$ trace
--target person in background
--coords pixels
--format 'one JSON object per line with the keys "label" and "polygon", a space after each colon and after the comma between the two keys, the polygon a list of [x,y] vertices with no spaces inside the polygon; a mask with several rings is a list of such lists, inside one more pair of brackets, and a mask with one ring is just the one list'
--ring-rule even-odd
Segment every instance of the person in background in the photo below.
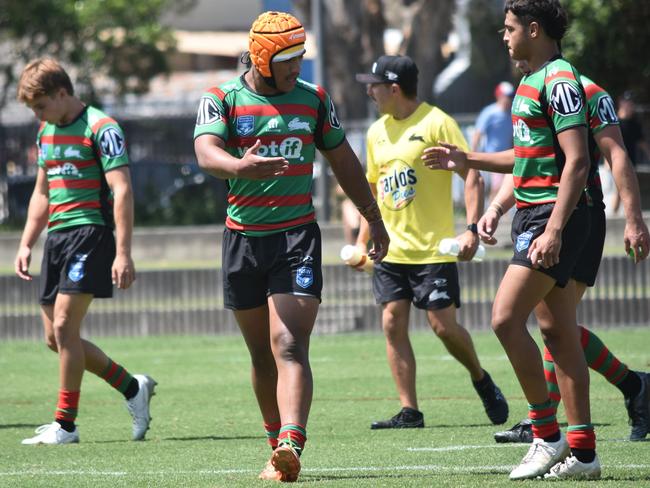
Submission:
{"label": "person in background", "polygon": [[[417,99],[418,68],[408,56],[381,56],[373,65],[371,73],[357,74],[357,81],[367,84],[367,94],[375,103],[381,116],[367,131],[367,178],[378,201],[391,239],[391,247],[384,261],[374,267],[373,288],[376,301],[382,308],[382,326],[386,339],[386,350],[389,364],[399,395],[401,410],[392,418],[372,423],[371,429],[424,427],[424,417],[419,409],[416,392],[416,363],[408,332],[411,305],[426,311],[429,324],[451,355],[465,367],[492,423],[501,425],[508,419],[508,403],[488,373],[482,368],[469,332],[457,322],[457,309],[460,305],[460,291],[456,258],[438,253],[439,242],[444,238],[455,236],[451,173],[428,170],[420,160],[424,148],[450,138],[463,147],[467,144],[456,122],[440,109]],[[476,222],[481,212],[483,201],[482,181],[477,170],[460,173],[465,182],[467,229],[457,237],[460,244],[459,260],[471,260],[478,246]],[[362,220],[357,245],[364,253],[370,236],[366,225]]]}
{"label": "person in background", "polygon": [[[632,166],[635,168],[641,158],[641,151],[646,160],[650,163],[650,144],[645,140],[642,126],[636,114],[636,107],[633,91],[626,91],[618,100],[618,107],[617,114],[624,145],[630,158]],[[620,193],[614,189],[611,199],[610,206],[612,215],[618,214],[621,202]]]}
{"label": "person in background", "polygon": [[128,156],[123,132],[117,122],[96,108],[86,105],[74,95],[73,86],[64,68],[54,59],[40,58],[29,63],[22,72],[18,87],[18,99],[30,108],[41,122],[37,135],[38,169],[35,186],[29,205],[27,219],[15,261],[15,272],[21,279],[32,280],[29,270],[32,249],[43,229],[48,228],[41,270],[40,300],[46,343],[51,350],[58,353],[60,390],[54,422],[38,428],[34,437],[23,440],[23,445],[79,443],[79,432],[76,424],[83,373],[87,370],[102,378],[125,397],[127,407],[133,419],[132,436],[134,440],[143,440],[151,420],[149,407],[156,383],[150,376],[138,374],[133,375],[106,355],[99,347],[80,337],[82,322],[93,299],[112,297],[114,284],[120,289],[128,289],[135,279],[135,267],[130,253],[133,222],[133,201]]}
{"label": "person in background", "polygon": [[[498,152],[513,148],[513,142],[511,112],[512,102],[514,95],[514,88],[512,84],[506,81],[502,81],[495,87],[494,94],[496,101],[482,109],[476,121],[471,143],[471,151]],[[483,175],[489,175],[489,186],[490,192],[489,201],[493,201],[503,181],[503,173],[487,172]]]}

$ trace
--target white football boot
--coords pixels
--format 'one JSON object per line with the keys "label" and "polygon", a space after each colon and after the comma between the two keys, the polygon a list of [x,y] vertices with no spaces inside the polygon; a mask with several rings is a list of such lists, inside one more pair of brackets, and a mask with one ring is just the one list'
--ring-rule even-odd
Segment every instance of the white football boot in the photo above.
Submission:
{"label": "white football boot", "polygon": [[575,456],[571,455],[563,461],[552,467],[548,473],[544,475],[544,479],[547,480],[581,479],[586,480],[600,479],[601,475],[601,467],[597,455],[591,463],[581,463]]}
{"label": "white football boot", "polygon": [[37,435],[31,438],[24,439],[20,444],[27,445],[37,445],[41,444],[48,445],[54,445],[74,443],[79,443],[79,432],[77,426],[73,432],[68,432],[63,429],[57,421],[40,426],[34,431]]}
{"label": "white football boot", "polygon": [[126,406],[133,419],[132,428],[132,440],[143,440],[148,429],[151,420],[150,411],[150,405],[151,397],[155,394],[154,390],[157,383],[152,377],[144,375],[136,374],[132,376],[138,381],[139,386],[139,390],[137,394],[129,400],[126,401]]}
{"label": "white football boot", "polygon": [[562,461],[569,455],[570,451],[569,446],[563,434],[559,440],[555,442],[546,442],[540,438],[534,438],[531,446],[519,465],[513,469],[509,476],[510,480],[517,480],[533,478],[544,475],[549,472],[550,468]]}

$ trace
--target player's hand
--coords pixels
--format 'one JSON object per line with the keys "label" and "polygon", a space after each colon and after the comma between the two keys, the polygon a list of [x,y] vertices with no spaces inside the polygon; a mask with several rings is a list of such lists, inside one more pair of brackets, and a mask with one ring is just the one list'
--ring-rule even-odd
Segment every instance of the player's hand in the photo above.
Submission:
{"label": "player's hand", "polygon": [[383,220],[379,220],[369,224],[369,230],[370,238],[373,244],[373,246],[368,253],[368,256],[375,262],[381,262],[387,254],[390,241],[389,236],[384,225]]}
{"label": "player's hand", "polygon": [[497,240],[494,236],[499,224],[500,216],[494,208],[488,208],[481,218],[479,220],[477,224],[479,238],[485,243],[489,245],[493,245],[497,243]]}
{"label": "player's hand", "polygon": [[541,268],[550,268],[559,263],[559,256],[562,244],[562,239],[561,232],[552,231],[547,228],[543,234],[532,242],[528,250],[527,256],[535,269]]}
{"label": "player's hand", "polygon": [[471,261],[475,254],[479,244],[479,236],[468,230],[456,238],[459,244],[459,248],[458,261]]}
{"label": "player's hand", "polygon": [[467,154],[456,146],[445,142],[439,141],[439,146],[429,147],[424,150],[421,157],[425,166],[431,169],[439,169],[460,172],[464,171],[467,167]]}
{"label": "player's hand", "polygon": [[29,272],[29,267],[31,260],[31,249],[26,246],[21,246],[18,251],[15,260],[15,271],[16,275],[23,279],[27,281],[31,281],[33,279]]}
{"label": "player's hand", "polygon": [[[369,259],[367,245],[356,241],[355,246],[362,255],[366,256],[366,259]],[[356,266],[350,266],[354,271],[359,272],[364,272],[363,266],[358,265]]]}
{"label": "player's hand", "polygon": [[125,289],[129,288],[136,278],[134,262],[130,256],[124,255],[117,255],[112,266],[112,282],[119,289]]}
{"label": "player's hand", "polygon": [[634,221],[626,221],[624,232],[624,242],[626,254],[631,256],[636,264],[647,258],[650,250],[650,234],[646,225],[642,219],[638,219]]}
{"label": "player's hand", "polygon": [[236,173],[238,177],[249,179],[267,179],[276,177],[281,175],[289,168],[289,161],[283,157],[269,157],[259,156],[257,153],[261,145],[261,140],[258,139],[253,146],[248,149],[240,160]]}

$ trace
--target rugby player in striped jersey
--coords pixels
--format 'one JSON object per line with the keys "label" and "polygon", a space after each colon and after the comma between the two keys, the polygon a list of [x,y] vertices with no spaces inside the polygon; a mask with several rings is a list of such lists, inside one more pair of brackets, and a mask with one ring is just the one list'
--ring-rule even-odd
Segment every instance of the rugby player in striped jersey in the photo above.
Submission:
{"label": "rugby player in striped jersey", "polygon": [[[576,291],[572,273],[586,243],[590,224],[587,195],[584,191],[589,170],[588,130],[585,92],[575,68],[560,55],[559,44],[568,27],[568,16],[558,0],[506,0],[505,5],[504,39],[513,60],[525,60],[532,71],[519,84],[512,107],[514,150],[497,153],[464,153],[445,143],[425,151],[424,160],[433,169],[459,169],[467,167],[513,174],[517,212],[513,220],[512,231],[515,253],[495,297],[492,326],[508,355],[528,402],[534,442],[523,460],[510,474],[511,479],[538,478],[600,478],[601,470],[595,447],[595,435],[590,415],[588,370],[577,327],[575,301]],[[546,308],[550,322],[539,322],[543,338],[555,361],[555,368],[569,426],[565,438],[560,431],[556,416],[556,410],[545,383],[542,357],[526,326],[527,318],[536,306]]]}
{"label": "rugby player in striped jersey", "polygon": [[27,219],[15,261],[15,272],[21,279],[32,280],[29,268],[34,244],[46,226],[48,234],[44,249],[40,280],[40,301],[46,342],[51,351],[58,352],[60,389],[54,422],[37,428],[36,436],[23,440],[22,444],[62,444],[80,442],[76,423],[83,372],[87,370],[99,376],[124,395],[127,407],[133,419],[132,439],[144,440],[150,421],[149,403],[156,383],[151,377],[139,374],[131,375],[125,368],[111,360],[99,347],[80,336],[82,322],[93,298],[111,298],[114,284],[120,289],[129,288],[135,279],[135,267],[130,253],[133,222],[133,197],[124,135],[116,121],[97,109],[86,105],[76,96],[68,74],[55,59],[41,58],[28,63],[22,74],[18,86],[18,99],[29,107],[41,122],[37,137],[38,169],[34,191],[30,200]]}
{"label": "rugby player in striped jersey", "polygon": [[362,167],[347,141],[331,99],[322,87],[305,82],[299,76],[305,45],[305,29],[293,15],[280,12],[265,12],[255,20],[250,30],[248,55],[252,65],[242,76],[207,91],[200,101],[194,134],[196,155],[201,168],[211,175],[227,180],[229,189],[227,215],[222,247],[222,266],[225,306],[233,311],[250,353],[252,364],[252,381],[272,454],[260,478],[281,481],[296,481],[301,468],[300,459],[307,438],[306,427],[312,399],[313,382],[309,361],[309,341],[321,299],[321,239],[312,202],[313,170],[316,148],[324,155],[343,189],[368,222],[374,247],[368,254],[377,262],[386,255],[389,239],[379,209],[366,180]]}

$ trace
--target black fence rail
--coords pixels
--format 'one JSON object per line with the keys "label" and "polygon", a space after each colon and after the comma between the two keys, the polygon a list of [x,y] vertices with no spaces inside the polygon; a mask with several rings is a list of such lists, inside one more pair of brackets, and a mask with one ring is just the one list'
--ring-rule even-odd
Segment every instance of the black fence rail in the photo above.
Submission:
{"label": "black fence rail", "polygon": [[[136,336],[171,333],[182,334],[219,334],[236,332],[237,326],[231,312],[223,309],[221,273],[216,269],[198,270],[141,271],[134,286],[126,292],[116,290],[114,300],[95,300],[84,324],[84,333],[89,336]],[[581,323],[598,326],[648,325],[650,321],[650,280],[648,276],[649,266],[647,262],[635,265],[627,258],[611,257],[603,260],[596,286],[588,291],[580,306],[578,315]],[[341,265],[330,265],[323,268],[325,285],[322,304],[315,328],[316,333],[334,333],[364,330],[380,330],[380,309],[374,303],[370,276]],[[508,264],[507,260],[490,260],[479,263],[461,263],[459,268],[462,291],[462,305],[459,311],[459,321],[470,329],[488,329],[490,324],[492,302],[499,283]],[[25,282],[13,276],[0,276],[0,338],[40,339],[42,333],[38,297],[38,278],[31,282]],[[427,328],[426,313],[414,310],[410,319],[412,328]]]}

